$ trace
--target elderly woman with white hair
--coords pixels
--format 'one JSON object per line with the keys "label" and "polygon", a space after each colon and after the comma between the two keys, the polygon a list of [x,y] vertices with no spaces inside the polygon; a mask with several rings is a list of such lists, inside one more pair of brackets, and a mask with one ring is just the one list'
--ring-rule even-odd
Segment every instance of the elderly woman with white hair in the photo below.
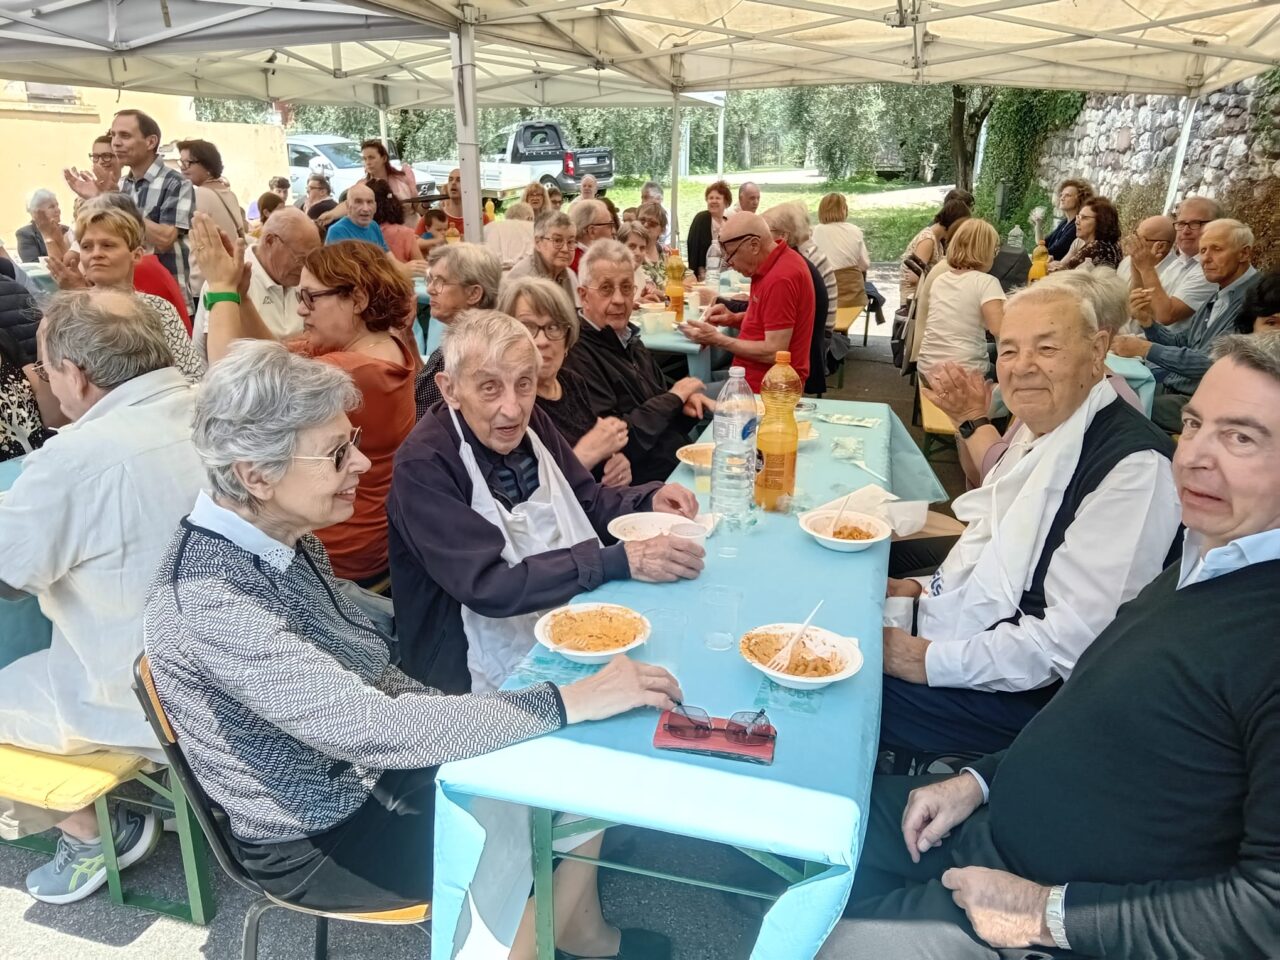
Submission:
{"label": "elderly woman with white hair", "polygon": [[502,276],[502,264],[493,251],[479,244],[459,243],[437,246],[428,257],[428,288],[432,321],[428,334],[429,355],[415,382],[416,419],[421,420],[428,410],[442,399],[435,377],[444,369],[444,355],[440,348],[438,330],[447,329],[461,313],[469,309],[488,309],[494,306]]}
{"label": "elderly woman with white hair", "polygon": [[[601,719],[641,706],[670,707],[682,694],[667,671],[619,656],[595,676],[562,687],[549,683],[483,696],[447,696],[417,683],[392,664],[394,644],[335,577],[315,530],[350,519],[356,489],[369,466],[347,416],[361,401],[347,371],[289,352],[282,344],[239,342],[210,372],[197,401],[192,438],[210,483],[173,537],[145,603],[145,647],[161,700],[192,770],[211,800],[226,813],[227,840],[240,863],[269,893],[316,909],[358,912],[398,908],[431,900],[434,780],[438,764],[485,753],[584,720]],[[575,953],[603,956],[617,949],[618,931],[604,922],[595,893],[594,867],[567,863],[555,879],[568,901],[556,907],[570,918],[560,944]],[[510,957],[533,958],[532,924],[526,921]]]}
{"label": "elderly woman with white hair", "polygon": [[[1038,284],[1011,297],[997,336],[997,376],[1005,403],[1020,423],[999,460],[976,488],[953,501],[954,516],[968,526],[951,542],[905,541],[892,548],[885,614],[882,742],[904,753],[991,753],[1005,748],[1072,673],[1079,659],[1117,611],[1163,570],[1180,520],[1170,461],[1174,448],[1167,436],[1131,404],[1123,402],[1104,374],[1109,334],[1099,324],[1094,302],[1073,286]],[[952,410],[961,444],[1000,439],[982,410]],[[949,408],[953,384],[931,380],[934,396]]]}
{"label": "elderly woman with white hair", "polygon": [[19,259],[23,262],[36,262],[42,257],[50,256],[60,259],[73,247],[70,227],[60,222],[61,212],[58,199],[52,191],[43,188],[34,191],[27,203],[26,209],[32,221],[16,231]]}
{"label": "elderly woman with white hair", "polygon": [[838,299],[838,287],[834,269],[826,255],[813,242],[807,209],[802,202],[797,201],[776,205],[766,210],[761,214],[769,225],[776,239],[782,239],[805,258],[813,267],[821,284],[814,289],[821,303],[823,289],[826,294],[826,310],[815,324],[815,330],[822,326],[829,332],[834,328]]}
{"label": "elderly woman with white hair", "polygon": [[603,486],[590,475],[548,415],[536,405],[541,357],[530,331],[518,320],[493,310],[473,310],[462,315],[444,334],[444,370],[436,377],[445,402],[430,409],[397,454],[389,503],[391,561],[402,668],[413,677],[449,693],[498,689],[534,644],[532,626],[541,613],[611,580],[631,578],[652,581],[695,578],[702,568],[702,548],[664,536],[641,542],[616,544],[606,528],[617,515],[650,510],[694,517],[697,500],[685,487],[655,481],[635,486]]}

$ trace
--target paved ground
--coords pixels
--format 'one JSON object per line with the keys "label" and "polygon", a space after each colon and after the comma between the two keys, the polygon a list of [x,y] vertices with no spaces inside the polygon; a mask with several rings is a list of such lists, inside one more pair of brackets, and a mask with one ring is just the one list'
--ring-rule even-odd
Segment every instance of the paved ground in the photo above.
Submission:
{"label": "paved ground", "polygon": [[[851,210],[878,208],[889,206],[904,206],[923,205],[940,206],[943,198],[952,185],[947,184],[900,190],[890,190],[873,193],[846,195]],[[826,179],[815,169],[794,169],[777,171],[727,174],[726,178],[736,186],[745,180],[750,180],[762,186],[773,185],[785,185],[795,188],[821,189]],[[721,178],[716,174],[702,174],[681,179],[705,185]]]}
{"label": "paved ground", "polygon": [[[232,960],[240,955],[240,930],[250,896],[217,873],[218,915],[206,929],[112,905],[103,890],[82,903],[59,907],[36,903],[25,893],[23,878],[42,858],[18,849],[0,846],[0,960]],[[686,886],[677,886],[628,874],[603,872],[602,893],[606,914],[614,924],[657,928],[674,939],[677,960],[741,960],[748,956],[760,923],[755,902]],[[622,829],[611,831],[607,854],[632,863],[753,887],[772,882],[772,875],[728,848],[645,831]],[[910,385],[890,363],[887,325],[872,328],[867,348],[861,347],[861,324],[854,332],[855,349],[846,371],[844,389],[827,393],[829,398],[888,402],[904,423],[909,423],[912,403]],[[379,927],[337,923],[331,927],[331,955],[335,958],[377,958],[381,960],[426,960],[429,934],[417,927]],[[309,921],[295,914],[279,910],[263,918],[261,960],[304,960],[311,957]],[[167,834],[155,857],[125,874],[131,881],[158,893],[177,894],[182,882],[175,837]],[[896,270],[891,266],[873,268],[872,279],[892,300],[886,316],[896,307]],[[962,489],[958,467],[945,461],[934,463],[940,479],[953,495]]]}

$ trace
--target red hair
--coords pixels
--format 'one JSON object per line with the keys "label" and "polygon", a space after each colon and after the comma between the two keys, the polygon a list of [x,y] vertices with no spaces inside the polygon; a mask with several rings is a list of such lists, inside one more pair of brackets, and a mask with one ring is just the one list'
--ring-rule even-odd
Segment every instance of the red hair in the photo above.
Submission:
{"label": "red hair", "polygon": [[323,286],[351,293],[357,290],[363,291],[369,302],[360,315],[364,325],[372,332],[407,328],[415,313],[416,299],[413,284],[392,265],[384,252],[372,244],[357,240],[347,240],[320,247],[311,252],[304,261],[305,267]]}

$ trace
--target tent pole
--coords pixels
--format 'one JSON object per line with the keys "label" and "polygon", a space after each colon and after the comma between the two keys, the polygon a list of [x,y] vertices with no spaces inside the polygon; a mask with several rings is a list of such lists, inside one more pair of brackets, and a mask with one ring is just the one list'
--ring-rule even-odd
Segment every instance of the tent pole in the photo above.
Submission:
{"label": "tent pole", "polygon": [[389,145],[388,128],[388,119],[386,107],[379,107],[379,138],[385,146]]}
{"label": "tent pole", "polygon": [[719,110],[717,136],[717,177],[723,177],[724,171],[724,152],[725,118],[726,109],[724,103],[722,103]]}
{"label": "tent pole", "polygon": [[680,155],[682,132],[680,96],[678,90],[673,89],[672,94],[671,177],[670,230],[673,245],[678,248],[680,235],[678,218]]}
{"label": "tent pole", "polygon": [[473,23],[461,22],[457,30],[450,35],[454,89],[456,128],[461,178],[464,236],[471,242],[482,242],[483,228],[475,91],[475,32]]}
{"label": "tent pole", "polygon": [[1200,101],[1200,96],[1195,96],[1187,99],[1186,111],[1166,194],[1164,209],[1166,213],[1172,210],[1178,194],[1194,117]]}

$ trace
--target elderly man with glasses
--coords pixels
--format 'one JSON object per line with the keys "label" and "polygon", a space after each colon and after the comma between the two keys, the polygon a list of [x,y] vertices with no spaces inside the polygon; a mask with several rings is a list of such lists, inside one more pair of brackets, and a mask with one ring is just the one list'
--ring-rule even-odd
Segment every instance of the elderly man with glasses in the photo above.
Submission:
{"label": "elderly man with glasses", "polygon": [[[807,378],[810,365],[810,341],[814,333],[815,289],[806,260],[783,239],[775,240],[768,222],[756,213],[738,213],[728,218],[721,227],[719,243],[723,252],[722,265],[752,278],[751,296],[744,314],[736,313],[722,301],[710,307],[701,320],[686,321],[686,334],[692,341],[729,351],[734,357],[734,365],[743,367],[752,390],[759,393],[761,380],[774,363],[778,351],[790,351],[791,363],[803,381]],[[720,326],[739,326],[737,338],[720,332]]]}
{"label": "elderly man with glasses", "polygon": [[696,578],[702,567],[703,550],[694,543],[664,536],[641,542],[615,544],[607,532],[608,523],[621,514],[652,510],[694,517],[698,503],[690,490],[661,482],[608,488],[597,482],[580,462],[546,413],[535,406],[540,354],[524,324],[496,310],[468,310],[446,331],[443,345],[444,367],[436,379],[444,400],[425,415],[397,453],[388,507],[390,551],[402,669],[413,678],[447,693],[486,692],[498,688],[533,645],[533,625],[540,614],[610,580],[631,578],[656,582]]}
{"label": "elderly man with glasses", "polygon": [[[1174,247],[1162,260],[1150,243],[1139,243],[1131,253],[1131,308],[1134,317],[1167,326],[1181,325],[1216,293],[1216,284],[1206,276],[1200,255],[1200,239],[1205,227],[1222,216],[1220,205],[1212,199],[1192,196],[1184,199],[1178,206],[1176,219],[1172,222]],[[1150,227],[1145,220],[1138,230],[1140,238]],[[1160,236],[1165,236],[1162,226]]]}
{"label": "elderly man with glasses", "polygon": [[572,264],[574,259],[576,231],[569,215],[556,210],[549,210],[538,215],[534,224],[534,249],[516,262],[508,273],[511,278],[528,277],[540,277],[550,280],[566,291],[573,302],[577,304],[578,279]]}
{"label": "elderly man with glasses", "polygon": [[[163,758],[131,689],[130,665],[142,649],[144,603],[148,586],[171,539],[206,479],[191,439],[195,392],[175,367],[159,316],[147,303],[120,290],[104,289],[57,293],[49,299],[38,334],[41,376],[71,424],[26,458],[22,472],[0,505],[0,596],[34,594],[53,625],[51,647],[27,655],[0,669],[0,742],[54,754],[80,754],[103,748]],[[27,876],[27,890],[39,900],[62,905],[90,896],[106,879],[99,826],[92,805],[69,815],[0,801],[0,834],[10,839],[59,826],[58,856]],[[121,866],[133,864],[153,850],[161,829],[154,816],[114,809],[111,826]]]}
{"label": "elderly man with glasses", "polygon": [[634,259],[625,246],[615,240],[600,240],[594,244],[583,259],[580,292],[581,304],[581,337],[569,352],[565,365],[585,380],[592,413],[597,417],[617,417],[628,424],[628,440],[623,452],[631,463],[632,475],[637,482],[666,478],[677,465],[676,449],[688,442],[690,430],[704,417],[714,412],[714,403],[704,395],[704,383],[690,376],[669,385],[654,357],[641,340],[639,328],[630,322],[637,292]]}

